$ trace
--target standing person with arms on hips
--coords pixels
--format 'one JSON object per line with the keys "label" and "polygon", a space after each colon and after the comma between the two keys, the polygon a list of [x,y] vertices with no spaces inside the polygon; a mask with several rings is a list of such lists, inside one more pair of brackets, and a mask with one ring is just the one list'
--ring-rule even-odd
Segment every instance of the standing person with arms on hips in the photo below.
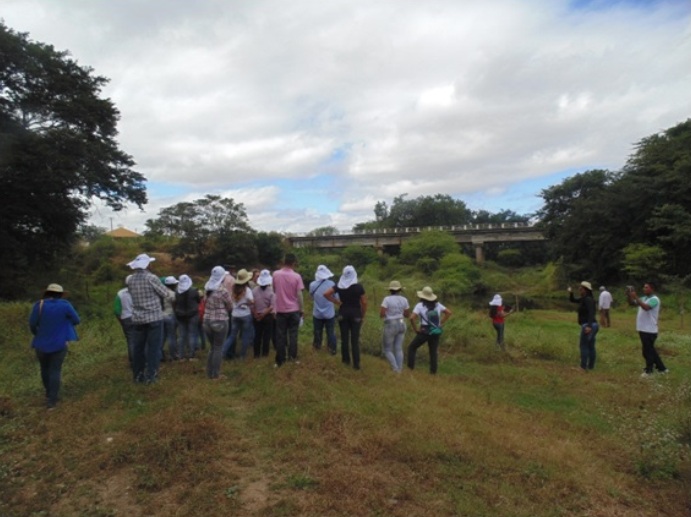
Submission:
{"label": "standing person with arms on hips", "polygon": [[184,274],[179,277],[179,281],[176,290],[174,308],[179,334],[177,342],[177,356],[182,359],[192,360],[196,361],[196,349],[198,348],[199,306],[201,299],[199,292],[193,285],[192,279],[188,275]]}
{"label": "standing person with arms on hips", "polygon": [[438,348],[441,335],[443,331],[443,326],[451,315],[451,311],[439,302],[431,287],[427,286],[417,293],[419,301],[414,308],[410,318],[411,326],[416,335],[408,347],[408,366],[411,370],[415,368],[415,362],[417,349],[424,344],[428,344],[430,359],[430,374],[436,374],[438,367]]}
{"label": "standing person with arms on hips", "polygon": [[232,299],[223,282],[226,272],[222,266],[217,266],[212,269],[210,277],[205,286],[203,322],[203,328],[209,342],[209,349],[206,372],[209,379],[219,379],[223,377],[220,372],[223,359],[223,345],[228,331],[229,313],[232,309]]}
{"label": "standing person with arms on hips", "polygon": [[579,345],[580,353],[580,367],[585,372],[593,369],[596,361],[596,338],[599,328],[595,314],[595,302],[593,296],[591,283],[584,281],[579,284],[579,298],[574,297],[571,287],[568,287],[569,299],[572,303],[577,303],[578,324],[580,325]]}
{"label": "standing person with arms on hips", "polygon": [[658,325],[661,302],[659,298],[655,293],[656,289],[656,283],[649,281],[644,284],[643,289],[644,296],[638,297],[635,290],[631,287],[627,289],[627,295],[631,303],[638,306],[636,322],[636,326],[642,346],[642,354],[645,360],[645,367],[641,377],[645,378],[650,377],[655,369],[662,374],[667,374],[669,371],[664,364],[657,351],[655,345],[658,335]]}
{"label": "standing person with arms on hips", "polygon": [[613,300],[611,293],[604,286],[600,286],[599,291],[600,291],[598,303],[598,307],[600,316],[600,326],[605,327],[610,327],[611,323],[610,318],[610,310]]}
{"label": "standing person with arms on hips", "polygon": [[32,346],[36,351],[36,355],[40,365],[41,378],[45,392],[46,405],[49,410],[55,408],[58,401],[61,382],[61,369],[68,350],[68,342],[79,340],[74,327],[80,323],[80,319],[76,311],[68,301],[63,299],[64,289],[58,284],[50,284],[46,289],[42,299],[34,304],[29,320],[29,326],[33,335]]}
{"label": "standing person with arms on hips", "polygon": [[280,368],[286,361],[286,355],[289,360],[298,362],[298,332],[304,312],[303,307],[303,294],[304,286],[302,278],[295,270],[298,264],[296,256],[292,252],[285,255],[283,267],[273,273],[273,281],[275,297],[276,319],[276,359],[275,366]]}
{"label": "standing person with arms on hips", "polygon": [[156,259],[145,254],[140,254],[127,265],[134,270],[128,282],[128,287],[133,303],[133,377],[135,382],[151,384],[157,381],[163,338],[164,315],[162,309],[162,302],[166,300],[173,301],[176,293],[163,285],[158,277],[146,269]]}
{"label": "standing person with arms on hips", "polygon": [[254,305],[253,309],[254,315],[254,357],[256,358],[268,356],[275,332],[275,295],[272,286],[273,281],[269,270],[263,269],[256,280],[257,286],[253,288]]}
{"label": "standing person with arms on hips", "polygon": [[133,325],[132,321],[133,305],[132,298],[126,285],[131,275],[128,275],[125,280],[125,287],[119,290],[114,300],[114,312],[125,336],[128,355],[129,366],[132,368],[132,359],[133,355],[132,350],[132,333]]}
{"label": "standing person with arms on hips", "polygon": [[334,304],[324,297],[324,293],[336,285],[331,279],[334,275],[325,265],[319,265],[315,273],[315,280],[309,284],[309,293],[313,300],[313,348],[317,350],[321,349],[323,334],[326,333],[326,340],[328,351],[334,356],[337,352],[337,339],[335,333],[335,311]]}
{"label": "standing person with arms on hips", "polygon": [[360,333],[367,309],[367,300],[364,287],[358,281],[357,273],[353,265],[346,265],[337,285],[329,289],[324,293],[324,297],[331,302],[339,306],[339,326],[341,337],[341,348],[342,362],[349,365],[351,361],[351,349],[352,353],[353,369],[360,370]]}
{"label": "standing person with arms on hips", "polygon": [[380,317],[384,319],[383,340],[383,351],[384,355],[389,362],[393,371],[397,373],[401,373],[404,359],[403,344],[406,330],[406,324],[405,320],[410,317],[409,303],[406,297],[401,294],[402,286],[399,281],[394,280],[389,283],[389,295],[384,298],[380,307]]}
{"label": "standing person with arms on hips", "polygon": [[490,308],[489,311],[489,315],[492,320],[492,323],[496,333],[496,346],[502,350],[505,350],[504,335],[505,323],[505,319],[511,312],[510,308],[504,306],[502,298],[500,294],[495,294],[493,298],[489,303]]}

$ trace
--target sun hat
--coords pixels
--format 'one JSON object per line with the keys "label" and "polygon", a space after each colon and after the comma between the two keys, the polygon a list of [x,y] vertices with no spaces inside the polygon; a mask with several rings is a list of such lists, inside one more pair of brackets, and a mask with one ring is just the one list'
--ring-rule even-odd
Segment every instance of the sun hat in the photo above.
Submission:
{"label": "sun hat", "polygon": [[270,271],[267,269],[265,269],[261,271],[259,276],[257,280],[257,285],[262,286],[260,287],[267,286],[268,286],[272,284],[272,277]]}
{"label": "sun hat", "polygon": [[239,285],[243,285],[250,281],[252,278],[252,274],[245,269],[241,269],[237,274],[237,276],[235,280],[235,284]]}
{"label": "sun hat", "polygon": [[179,283],[177,279],[173,276],[166,276],[164,280],[164,284],[169,286],[172,285],[176,285]]}
{"label": "sun hat", "polygon": [[583,281],[579,284],[583,287],[592,292],[592,285],[589,283],[591,282]]}
{"label": "sun hat", "polygon": [[45,290],[46,292],[63,293],[65,292],[62,286],[56,283],[50,283]]}
{"label": "sun hat", "polygon": [[177,289],[177,293],[181,294],[185,292],[191,288],[192,284],[192,279],[187,275],[184,274],[179,277],[179,281]]}
{"label": "sun hat", "polygon": [[338,285],[339,289],[346,289],[352,285],[357,283],[358,281],[357,273],[355,269],[352,265],[347,265],[343,270],[343,272],[339,280]]}
{"label": "sun hat", "polygon": [[315,276],[315,280],[325,280],[334,276],[332,272],[328,269],[328,267],[324,265],[319,265],[316,271]]}
{"label": "sun hat", "polygon": [[436,301],[437,297],[433,292],[432,288],[428,286],[425,286],[421,291],[417,291],[417,296],[422,299],[429,301]]}
{"label": "sun hat", "polygon": [[400,291],[402,288],[402,286],[400,282],[396,280],[394,280],[390,282],[388,289],[390,291]]}
{"label": "sun hat", "polygon": [[205,291],[214,291],[219,289],[222,284],[224,278],[226,274],[226,270],[221,266],[216,266],[212,269],[210,277],[205,286]]}
{"label": "sun hat", "polygon": [[605,291],[606,289],[606,287],[604,286],[600,286],[599,289],[601,291]]}
{"label": "sun hat", "polygon": [[146,269],[150,263],[156,260],[155,258],[148,255],[144,253],[139,255],[132,261],[127,264],[131,269]]}
{"label": "sun hat", "polygon": [[495,294],[493,298],[489,303],[490,306],[494,306],[499,307],[502,305],[503,301],[501,295],[497,294]]}

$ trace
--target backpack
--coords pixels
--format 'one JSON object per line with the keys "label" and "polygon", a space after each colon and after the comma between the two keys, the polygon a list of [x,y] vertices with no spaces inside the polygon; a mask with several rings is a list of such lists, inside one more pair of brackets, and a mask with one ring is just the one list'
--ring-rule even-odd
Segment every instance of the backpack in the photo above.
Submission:
{"label": "backpack", "polygon": [[427,333],[429,335],[438,335],[442,334],[443,330],[440,324],[440,315],[435,305],[435,308],[427,310],[425,317],[425,323],[428,328]]}

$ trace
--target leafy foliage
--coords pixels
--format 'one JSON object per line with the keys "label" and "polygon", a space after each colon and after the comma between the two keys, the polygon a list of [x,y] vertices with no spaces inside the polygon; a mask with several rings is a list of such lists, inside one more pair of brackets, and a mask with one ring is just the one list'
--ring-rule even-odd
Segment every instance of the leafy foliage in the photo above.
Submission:
{"label": "leafy foliage", "polygon": [[5,199],[0,208],[0,240],[4,243],[0,252],[0,296],[16,288],[21,279],[21,272],[38,263],[45,267],[55,263],[56,259],[70,244],[80,223],[85,220],[92,198],[99,198],[114,210],[120,210],[129,202],[141,207],[147,202],[143,176],[131,169],[135,161],[119,148],[116,141],[119,113],[111,100],[99,98],[107,78],[94,75],[91,68],[81,66],[64,51],[57,51],[52,46],[29,40],[27,34],[13,31],[0,22],[0,185]]}

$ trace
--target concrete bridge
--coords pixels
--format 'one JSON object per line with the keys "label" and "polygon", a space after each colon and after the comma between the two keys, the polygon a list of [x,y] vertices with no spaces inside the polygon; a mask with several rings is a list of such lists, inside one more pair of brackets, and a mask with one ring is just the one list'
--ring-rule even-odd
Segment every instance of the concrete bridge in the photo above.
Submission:
{"label": "concrete bridge", "polygon": [[527,223],[502,223],[500,224],[488,224],[445,226],[437,226],[402,228],[392,228],[372,230],[364,230],[355,232],[316,236],[305,234],[292,234],[286,238],[293,247],[303,248],[307,247],[316,248],[341,248],[354,245],[375,247],[381,254],[385,247],[400,246],[405,239],[427,230],[436,230],[451,233],[458,244],[472,244],[475,249],[476,261],[481,264],[484,260],[484,254],[483,247],[485,243],[496,242],[517,242],[540,241],[546,240],[543,233],[532,225]]}

